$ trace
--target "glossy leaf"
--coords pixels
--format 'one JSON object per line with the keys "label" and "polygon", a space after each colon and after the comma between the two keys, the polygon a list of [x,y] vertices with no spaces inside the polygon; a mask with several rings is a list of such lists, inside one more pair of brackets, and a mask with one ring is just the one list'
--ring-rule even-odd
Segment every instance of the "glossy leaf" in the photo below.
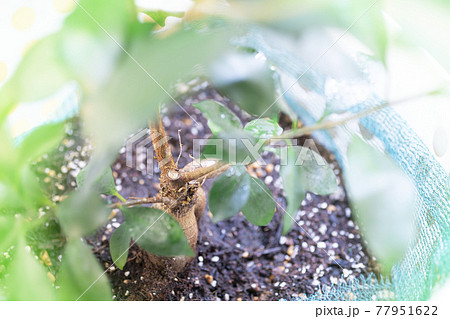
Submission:
{"label": "glossy leaf", "polygon": [[104,224],[105,224],[110,213],[110,211],[102,201],[97,194],[89,192],[90,191],[84,189],[73,193],[62,203],[58,207],[56,213],[62,227],[66,235],[72,238],[88,235]]}
{"label": "glossy leaf", "polygon": [[[94,191],[101,194],[116,195],[117,191],[115,185],[114,177],[113,177],[111,168],[107,167],[104,171],[98,178],[95,182],[88,181],[93,184],[91,184]],[[91,171],[90,165],[88,165],[80,171],[76,178],[78,188],[83,188],[86,183],[88,176],[87,176]]]}
{"label": "glossy leaf", "polygon": [[64,252],[60,270],[57,280],[57,285],[61,287],[57,290],[59,299],[71,301],[77,300],[84,301],[96,301],[111,300],[112,296],[111,289],[108,278],[89,247],[78,238],[74,238],[67,243]]}
{"label": "glossy leaf", "polygon": [[314,143],[306,146],[289,146],[287,150],[287,157],[286,162],[282,165],[280,171],[287,200],[287,214],[283,218],[284,227],[282,232],[286,233],[290,230],[294,222],[296,212],[299,208],[307,190],[320,195],[326,195],[335,192],[337,188],[336,176],[331,168],[325,160],[318,153],[314,151]]}
{"label": "glossy leaf", "polygon": [[193,252],[179,223],[170,215],[156,208],[142,207],[135,207],[122,210],[126,220],[126,224],[133,239],[137,242],[140,247],[153,254],[161,256],[194,256]]}
{"label": "glossy leaf", "polygon": [[226,55],[223,60],[219,60],[214,66],[212,70],[212,80],[219,89],[223,93],[236,103],[244,110],[253,115],[264,115],[269,116],[277,110],[275,106],[271,107],[275,100],[275,87],[273,75],[264,61],[255,59],[253,55],[238,53]]}
{"label": "glossy leaf", "polygon": [[22,238],[15,249],[15,253],[10,268],[9,275],[6,282],[7,290],[8,300],[30,301],[45,300],[55,300],[55,293],[44,268],[34,257],[31,251],[26,250],[26,248]]}
{"label": "glossy leaf", "polygon": [[280,175],[282,179],[283,184],[283,188],[286,195],[287,205],[285,214],[283,216],[283,234],[287,234],[290,230],[295,222],[296,213],[300,206],[302,201],[304,198],[306,193],[301,182],[300,181],[301,171],[300,167],[295,165],[297,154],[293,147],[288,147],[287,152],[287,160],[286,165],[281,165],[280,171]]}
{"label": "glossy leaf", "polygon": [[222,104],[218,102],[212,100],[208,100],[193,104],[193,106],[200,110],[205,117],[206,117],[208,121],[208,125],[214,135],[227,130],[238,128],[243,128],[240,120],[229,108]]}
{"label": "glossy leaf", "polygon": [[259,226],[263,226],[268,224],[272,219],[274,215],[275,211],[275,201],[269,189],[260,179],[256,178],[250,176],[250,192],[249,197],[246,203],[242,209],[242,212],[247,219],[249,221],[253,224]]}
{"label": "glossy leaf", "polygon": [[50,123],[42,126],[36,129],[27,135],[24,139],[19,146],[19,152],[21,161],[24,162],[35,160],[39,157],[48,152],[56,148],[59,144],[64,136],[64,123]]}
{"label": "glossy leaf", "polygon": [[244,129],[250,132],[254,137],[262,139],[268,139],[280,135],[284,130],[279,126],[277,122],[271,119],[267,118],[262,118],[260,119],[256,119],[246,124]]}
{"label": "glossy leaf", "polygon": [[384,275],[389,275],[393,265],[403,258],[410,242],[414,237],[415,191],[413,184],[401,168],[396,165],[390,158],[374,149],[358,138],[354,138],[349,147],[348,154],[349,164],[344,176],[349,193],[351,205],[354,212],[363,237],[367,242],[369,249],[381,264]]}
{"label": "glossy leaf", "polygon": [[298,168],[299,172],[300,182],[305,190],[306,190],[319,195],[327,195],[336,191],[338,186],[337,187],[336,177],[332,169],[323,157],[308,147],[304,147],[294,146],[293,149],[296,155],[296,160],[293,164]]}
{"label": "glossy leaf", "polygon": [[129,249],[131,238],[131,234],[129,228],[125,221],[120,227],[115,230],[111,237],[110,242],[110,252],[112,260],[119,269],[123,269],[123,268],[127,261],[128,257]]}
{"label": "glossy leaf", "polygon": [[218,222],[229,218],[237,214],[245,205],[250,195],[250,177],[243,166],[238,165],[231,167],[224,173],[217,178],[212,187],[209,194],[209,206],[213,216],[213,222]]}

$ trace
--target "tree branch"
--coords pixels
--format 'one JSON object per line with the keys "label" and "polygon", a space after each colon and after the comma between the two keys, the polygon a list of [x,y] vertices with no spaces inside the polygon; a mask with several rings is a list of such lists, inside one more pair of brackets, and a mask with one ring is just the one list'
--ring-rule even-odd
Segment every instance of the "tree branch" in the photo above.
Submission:
{"label": "tree branch", "polygon": [[229,164],[222,162],[216,162],[215,164],[205,167],[201,167],[196,169],[196,170],[188,172],[182,172],[180,178],[183,182],[184,183],[186,183],[190,181],[197,180],[203,177],[206,179],[213,178],[219,175],[225,171],[229,168]]}
{"label": "tree branch", "polygon": [[173,200],[170,199],[165,197],[155,196],[156,197],[146,198],[140,198],[133,200],[128,200],[124,202],[118,202],[109,206],[111,208],[116,208],[132,206],[140,205],[144,204],[163,203],[169,205],[169,206],[173,204]]}
{"label": "tree branch", "polygon": [[165,180],[169,172],[177,169],[176,165],[173,158],[164,128],[161,118],[160,116],[156,123],[149,121],[149,126],[154,149],[156,158],[158,162],[159,166],[161,170],[161,177]]}

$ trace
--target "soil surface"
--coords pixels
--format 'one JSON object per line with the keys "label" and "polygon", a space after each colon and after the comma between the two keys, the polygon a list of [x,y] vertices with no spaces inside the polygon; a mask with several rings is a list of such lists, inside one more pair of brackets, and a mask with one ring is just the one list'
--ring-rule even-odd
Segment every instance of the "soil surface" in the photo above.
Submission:
{"label": "soil surface", "polygon": [[[339,184],[339,191],[328,196],[320,196],[308,193],[295,217],[297,223],[286,236],[281,236],[281,222],[286,203],[279,174],[279,161],[272,153],[263,153],[262,158],[266,165],[253,164],[248,167],[249,172],[263,181],[272,192],[277,204],[275,216],[269,225],[261,227],[252,225],[240,214],[228,220],[214,224],[211,220],[211,213],[206,210],[200,222],[197,255],[183,272],[174,277],[167,277],[156,269],[137,245],[132,245],[127,263],[123,271],[113,266],[109,251],[109,238],[123,220],[120,210],[114,210],[109,223],[94,236],[86,239],[92,245],[95,253],[107,272],[113,287],[114,299],[119,300],[271,300],[304,298],[320,289],[329,289],[330,285],[348,281],[362,274],[367,275],[374,271],[375,263],[366,250],[352,216],[341,181],[341,171],[333,155],[320,148],[321,155],[325,157],[335,171]],[[214,99],[225,104],[239,116],[244,124],[253,118],[240,112],[237,107],[232,105],[204,82],[196,85],[189,90],[190,96],[181,97],[180,104],[184,110],[176,106],[163,119],[175,159],[179,153],[178,129],[183,143],[183,152],[179,162],[181,167],[191,161],[193,138],[208,138],[211,134],[203,115],[190,105],[200,100]],[[118,190],[125,197],[150,197],[157,193],[159,185],[159,171],[154,160],[152,174],[147,173],[145,155],[134,154],[134,168],[127,167],[124,147],[112,167]],[[206,194],[214,181],[207,181],[204,186]],[[281,123],[288,127],[290,121],[282,117]]]}

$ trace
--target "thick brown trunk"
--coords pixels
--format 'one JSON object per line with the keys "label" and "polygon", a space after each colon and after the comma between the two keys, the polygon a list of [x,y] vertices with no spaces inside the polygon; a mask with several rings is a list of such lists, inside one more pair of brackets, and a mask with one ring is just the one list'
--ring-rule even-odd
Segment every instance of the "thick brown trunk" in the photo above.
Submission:
{"label": "thick brown trunk", "polygon": [[[161,189],[156,197],[165,198],[169,199],[174,203],[169,205],[165,203],[155,203],[153,207],[160,209],[169,214],[177,220],[184,232],[190,246],[195,253],[196,249],[198,234],[198,222],[203,213],[206,203],[206,199],[205,194],[199,182],[194,182],[188,183],[179,179],[180,173],[176,164],[172,155],[161,119],[158,119],[157,123],[149,122],[156,160],[157,158],[161,171],[161,178],[160,176]],[[171,273],[176,273],[182,271],[191,258],[185,256],[171,257],[162,257],[149,254],[150,260],[161,268],[161,270]]]}

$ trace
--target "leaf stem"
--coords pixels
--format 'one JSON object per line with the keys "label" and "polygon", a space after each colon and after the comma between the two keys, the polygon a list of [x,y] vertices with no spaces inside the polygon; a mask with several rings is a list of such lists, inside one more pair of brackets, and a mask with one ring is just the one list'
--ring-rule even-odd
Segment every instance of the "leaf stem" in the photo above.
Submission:
{"label": "leaf stem", "polygon": [[438,91],[432,91],[428,92],[419,94],[393,102],[386,102],[369,109],[364,110],[346,117],[340,120],[334,121],[326,121],[297,129],[288,130],[276,137],[268,140],[267,142],[276,139],[292,138],[299,137],[317,130],[328,129],[344,124],[352,120],[364,117],[370,114],[378,111],[388,106],[398,104],[412,100],[418,98],[438,93]]}
{"label": "leaf stem", "polygon": [[116,189],[115,196],[122,202],[126,202],[126,199],[121,195],[120,194]]}

